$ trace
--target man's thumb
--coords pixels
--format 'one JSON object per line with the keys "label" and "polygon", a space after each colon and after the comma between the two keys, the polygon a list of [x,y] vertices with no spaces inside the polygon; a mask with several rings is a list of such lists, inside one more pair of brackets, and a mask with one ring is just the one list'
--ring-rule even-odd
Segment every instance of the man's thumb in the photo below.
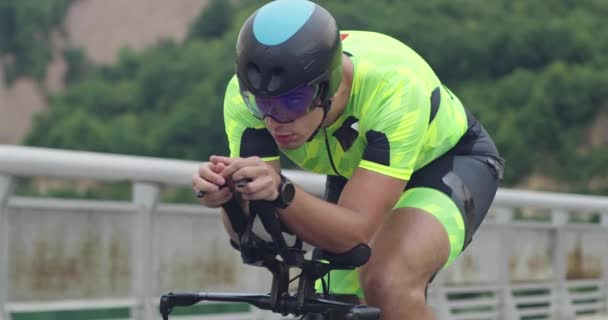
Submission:
{"label": "man's thumb", "polygon": [[220,163],[212,164],[212,169],[217,173],[221,173],[226,166],[224,163],[218,162]]}

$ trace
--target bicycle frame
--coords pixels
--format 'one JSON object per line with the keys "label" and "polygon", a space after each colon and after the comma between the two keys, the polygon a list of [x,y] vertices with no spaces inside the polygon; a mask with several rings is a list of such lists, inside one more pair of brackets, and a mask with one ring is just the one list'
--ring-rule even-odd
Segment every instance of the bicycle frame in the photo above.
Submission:
{"label": "bicycle frame", "polygon": [[[338,300],[339,295],[331,294],[323,279],[323,294],[315,293],[314,283],[332,270],[339,269],[353,269],[366,263],[370,256],[370,248],[363,244],[358,245],[346,253],[338,255],[317,249],[313,250],[313,257],[309,260],[304,257],[306,252],[301,248],[302,241],[298,239],[294,247],[287,247],[281,225],[275,213],[275,208],[269,201],[249,201],[250,212],[248,216],[243,213],[237,201],[233,199],[223,206],[233,227],[239,236],[240,241],[239,245],[233,244],[241,253],[243,263],[268,269],[273,275],[270,294],[252,294],[200,293],[168,293],[161,297],[159,310],[164,320],[168,318],[174,306],[190,306],[202,301],[237,302],[247,303],[261,309],[268,310],[286,316],[290,314],[297,316],[314,313],[319,314],[337,314],[349,320],[378,320],[381,312],[378,308]],[[264,240],[251,231],[256,216],[260,218],[265,229],[272,237],[271,243]],[[301,270],[296,294],[289,294],[288,287],[290,282],[289,273],[291,267]]]}

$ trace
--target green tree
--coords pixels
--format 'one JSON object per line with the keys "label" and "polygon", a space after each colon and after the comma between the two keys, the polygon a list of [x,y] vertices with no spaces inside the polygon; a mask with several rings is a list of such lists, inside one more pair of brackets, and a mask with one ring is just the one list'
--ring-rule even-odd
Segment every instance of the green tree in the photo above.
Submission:
{"label": "green tree", "polygon": [[192,39],[196,38],[203,39],[221,38],[228,30],[231,26],[233,18],[232,16],[234,8],[233,8],[229,0],[212,0],[206,9],[202,10],[200,14],[194,22],[191,27],[188,35],[188,39]]}
{"label": "green tree", "polygon": [[[573,191],[599,193],[608,191],[608,145],[590,146],[587,141],[587,129],[596,116],[608,106],[608,30],[604,21],[608,13],[608,1],[582,0],[577,1],[557,0],[542,2],[523,0],[478,1],[420,0],[407,1],[385,0],[361,0],[349,2],[325,0],[318,2],[333,13],[341,29],[361,29],[387,33],[405,42],[426,59],[446,85],[452,89],[490,132],[507,161],[505,186],[514,186],[532,173],[543,174],[567,183]],[[211,3],[192,25],[187,41],[180,43],[166,41],[140,54],[125,49],[120,52],[118,62],[111,66],[87,66],[82,74],[76,72],[68,89],[52,97],[50,111],[37,121],[26,143],[36,145],[201,160],[213,153],[227,153],[222,117],[222,103],[225,87],[234,71],[234,47],[240,25],[260,5],[259,1],[243,0],[233,3],[220,0]],[[83,69],[86,59],[73,52],[74,70]],[[10,33],[0,29],[0,39]],[[11,17],[0,9],[0,16]]]}
{"label": "green tree", "polygon": [[0,56],[4,54],[13,58],[4,60],[5,68],[5,80],[10,84],[17,76],[26,75],[39,80],[43,79],[46,73],[46,66],[51,61],[50,38],[51,31],[60,26],[69,7],[73,0],[55,0],[35,1],[3,0],[0,4]]}

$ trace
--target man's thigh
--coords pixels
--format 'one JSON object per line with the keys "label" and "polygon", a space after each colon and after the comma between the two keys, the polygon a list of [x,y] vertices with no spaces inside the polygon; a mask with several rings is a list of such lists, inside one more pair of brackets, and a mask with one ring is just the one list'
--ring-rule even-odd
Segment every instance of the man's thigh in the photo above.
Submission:
{"label": "man's thigh", "polygon": [[[430,163],[413,174],[395,208],[393,215],[407,214],[407,208],[417,209],[432,218],[439,225],[443,227],[443,231],[447,234],[448,257],[444,260],[443,269],[451,264],[471,240],[473,235],[485,216],[495,195],[499,181],[498,175],[491,163],[491,158],[485,156],[469,155],[457,155],[447,154]],[[331,273],[331,286],[333,291],[341,293],[356,293],[363,296],[359,281],[358,272],[337,270]],[[337,201],[343,185],[346,181],[331,176],[328,180],[326,198],[331,201]],[[404,233],[410,227],[401,227],[394,235],[406,239]],[[400,225],[397,221],[402,219],[393,220],[391,216],[387,222]],[[380,230],[375,238],[388,233]],[[442,248],[447,244],[441,242],[435,248]],[[383,250],[378,248],[372,249],[376,251]],[[440,235],[434,238],[441,239]]]}
{"label": "man's thigh", "polygon": [[474,155],[457,155],[447,154],[437,159],[414,173],[396,207],[415,207],[430,213],[440,221],[448,234],[450,241],[450,256],[444,267],[448,266],[471,241],[474,234],[485,217],[495,196],[499,183],[499,177],[492,163],[493,157]]}
{"label": "man's thigh", "polygon": [[449,258],[450,250],[450,242],[449,237],[441,222],[430,212],[422,208],[408,207],[398,207],[393,211],[374,236],[370,244],[372,252],[369,262],[360,269],[360,278],[366,291],[380,285],[392,291],[398,291],[403,288],[414,289],[424,289],[430,280]]}
{"label": "man's thigh", "polygon": [[[362,267],[356,270],[332,270],[328,279],[331,292],[343,294],[357,294],[360,298],[364,298],[364,292],[372,288],[382,288],[389,291],[399,291],[406,286],[410,288],[417,287],[424,289],[431,278],[447,261],[450,251],[450,243],[448,235],[440,221],[429,212],[413,207],[395,208],[376,233],[370,244],[372,254],[369,261]],[[317,289],[321,289],[319,285]]]}

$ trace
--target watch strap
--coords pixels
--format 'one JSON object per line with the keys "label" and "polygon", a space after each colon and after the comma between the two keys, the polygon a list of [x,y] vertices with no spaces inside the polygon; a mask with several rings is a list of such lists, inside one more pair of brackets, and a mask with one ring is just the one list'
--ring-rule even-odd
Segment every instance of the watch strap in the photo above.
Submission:
{"label": "watch strap", "polygon": [[284,202],[283,196],[283,192],[285,183],[287,183],[288,179],[283,175],[279,173],[280,177],[280,182],[278,186],[278,195],[276,199],[272,201],[272,203],[275,207],[283,209],[287,207],[289,204]]}

